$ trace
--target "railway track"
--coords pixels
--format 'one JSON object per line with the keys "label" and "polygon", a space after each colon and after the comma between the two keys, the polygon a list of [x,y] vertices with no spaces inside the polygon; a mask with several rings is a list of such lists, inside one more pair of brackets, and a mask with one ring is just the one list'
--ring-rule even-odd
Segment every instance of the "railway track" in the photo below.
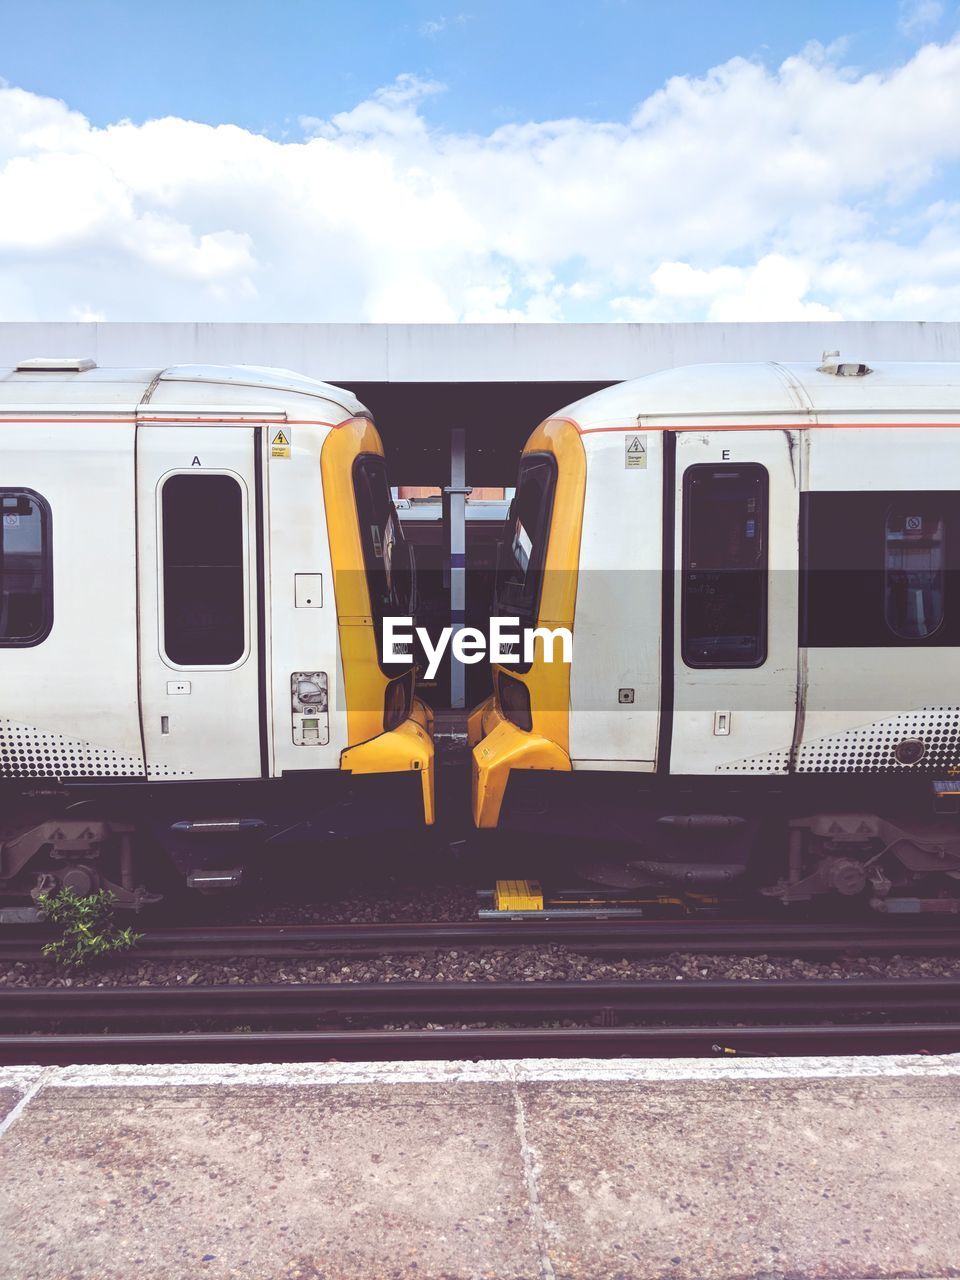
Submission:
{"label": "railway track", "polygon": [[0,1064],[58,1065],[100,1063],[237,1063],[315,1061],[466,1060],[515,1058],[612,1057],[684,1057],[949,1053],[960,1051],[960,1021],[945,1023],[883,1023],[849,1027],[838,1025],[741,1027],[736,1025],[604,1028],[550,1028],[407,1030],[393,1031],[348,1029],[272,1032],[199,1032],[0,1034]]}
{"label": "railway track", "polygon": [[[532,1056],[704,1056],[727,1051],[745,1054],[960,1052],[960,978],[695,981],[435,982],[300,983],[67,988],[0,986],[0,1062],[106,1062],[439,1059]],[[291,958],[330,955],[375,956],[427,950],[564,944],[575,950],[622,956],[656,956],[672,952],[816,956],[960,953],[960,927],[884,921],[884,926],[733,921],[508,921],[207,927],[148,931],[137,947],[137,957],[164,960],[249,956]],[[49,931],[0,933],[0,960],[35,959]],[[521,1024],[383,1030],[404,1022]]]}
{"label": "railway track", "polygon": [[30,1030],[133,1027],[197,1023],[274,1027],[296,1023],[312,1028],[410,1020],[437,1022],[514,1021],[532,1023],[566,1019],[610,1027],[628,1022],[679,1025],[747,1021],[780,1024],[854,1023],[860,1021],[960,1023],[960,978],[897,979],[512,982],[386,982],[319,984],[301,983],[126,987],[42,988],[0,987],[0,1026]]}
{"label": "railway track", "polygon": [[[366,924],[236,925],[147,930],[132,954],[150,960],[234,958],[248,956],[267,958],[304,958],[338,955],[369,957],[444,949],[471,949],[560,944],[589,954],[640,957],[682,952],[692,954],[829,956],[913,954],[960,955],[960,920],[918,924],[894,920],[876,924],[817,924],[747,920],[701,920],[627,922],[612,920],[508,920],[453,922],[397,922]],[[0,931],[0,961],[35,961],[43,944],[54,936],[48,929],[15,927]]]}

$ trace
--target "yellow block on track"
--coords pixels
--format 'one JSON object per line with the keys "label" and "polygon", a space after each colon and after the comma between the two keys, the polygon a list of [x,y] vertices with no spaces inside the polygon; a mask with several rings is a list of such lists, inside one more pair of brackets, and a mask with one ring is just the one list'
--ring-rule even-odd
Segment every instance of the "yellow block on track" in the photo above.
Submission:
{"label": "yellow block on track", "polygon": [[497,880],[494,897],[495,907],[498,911],[540,911],[544,909],[543,891],[539,882],[524,880]]}

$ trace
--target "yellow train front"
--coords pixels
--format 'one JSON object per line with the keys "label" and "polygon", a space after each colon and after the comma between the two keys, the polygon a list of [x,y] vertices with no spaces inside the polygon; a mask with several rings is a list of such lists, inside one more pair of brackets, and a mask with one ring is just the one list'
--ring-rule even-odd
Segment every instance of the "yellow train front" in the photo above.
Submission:
{"label": "yellow train front", "polygon": [[[960,497],[953,460],[960,449],[960,365],[880,365],[834,359],[820,365],[717,365],[675,369],[612,387],[570,406],[539,426],[526,445],[501,550],[495,613],[537,633],[493,666],[493,696],[470,717],[475,826],[537,837],[541,856],[572,842],[616,861],[619,884],[712,893],[751,887],[786,904],[837,894],[881,911],[954,911],[960,879]],[[570,662],[547,633],[566,628],[573,634]]]}

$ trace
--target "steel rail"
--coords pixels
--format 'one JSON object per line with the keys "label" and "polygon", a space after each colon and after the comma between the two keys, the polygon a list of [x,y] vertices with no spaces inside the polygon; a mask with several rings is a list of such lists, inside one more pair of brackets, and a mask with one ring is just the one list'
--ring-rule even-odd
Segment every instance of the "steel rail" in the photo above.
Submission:
{"label": "steel rail", "polygon": [[597,1020],[608,1026],[631,1020],[672,1024],[747,1019],[793,1024],[867,1018],[904,1021],[960,1019],[960,979],[849,979],[599,982],[589,981],[561,982],[374,982],[199,985],[167,987],[0,987],[0,1026],[43,1030],[56,1023],[76,1027],[156,1026],[171,1021],[282,1025],[305,1022],[310,1026],[413,1019],[435,1021],[515,1020],[537,1022],[561,1019]]}
{"label": "steel rail", "polygon": [[[434,949],[472,949],[540,945],[562,945],[596,955],[655,956],[680,951],[692,954],[829,956],[911,954],[960,955],[960,917],[956,923],[905,923],[899,920],[877,924],[807,923],[746,920],[708,920],[670,921],[562,920],[555,919],[446,922],[397,922],[354,924],[262,925],[207,926],[171,929],[148,929],[137,944],[135,956],[153,960],[233,958],[303,958],[351,954],[358,957],[408,954]],[[39,959],[41,946],[55,936],[50,930],[14,926],[0,931],[0,960],[30,962]]]}
{"label": "steel rail", "polygon": [[832,1025],[745,1027],[725,1025],[712,1027],[463,1029],[418,1031],[324,1030],[320,1031],[57,1034],[0,1035],[0,1065],[67,1065],[71,1064],[248,1063],[457,1060],[584,1057],[688,1057],[865,1054],[951,1053],[960,1051],[960,1021],[948,1023],[870,1024],[854,1027]]}

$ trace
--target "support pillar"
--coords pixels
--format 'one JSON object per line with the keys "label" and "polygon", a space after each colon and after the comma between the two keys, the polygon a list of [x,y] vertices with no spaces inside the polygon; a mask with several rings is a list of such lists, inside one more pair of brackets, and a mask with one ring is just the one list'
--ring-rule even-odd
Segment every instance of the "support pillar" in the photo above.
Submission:
{"label": "support pillar", "polygon": [[[443,489],[443,512],[449,585],[451,640],[462,630],[465,624],[466,594],[466,498],[472,490],[465,482],[466,455],[466,431],[462,428],[453,428],[450,433],[450,484]],[[465,709],[465,667],[450,655],[450,709]]]}

